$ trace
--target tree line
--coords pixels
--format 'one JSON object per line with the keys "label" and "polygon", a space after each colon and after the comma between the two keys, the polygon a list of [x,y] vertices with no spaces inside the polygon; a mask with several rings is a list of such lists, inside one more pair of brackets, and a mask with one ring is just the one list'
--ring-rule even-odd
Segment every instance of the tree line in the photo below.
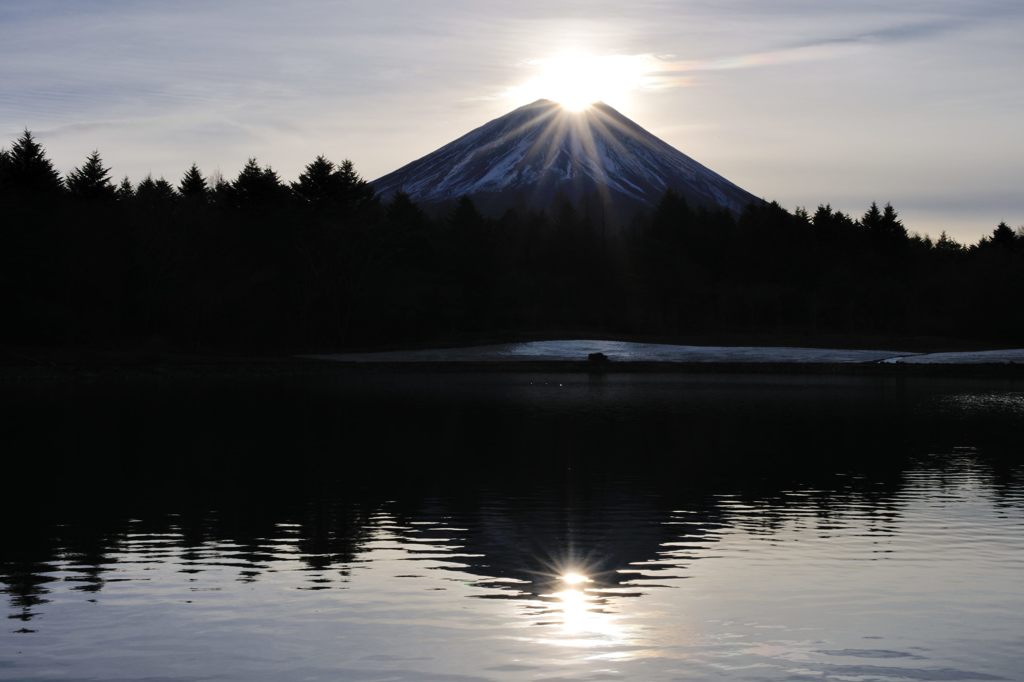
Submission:
{"label": "tree line", "polygon": [[563,200],[540,212],[510,210],[499,218],[484,217],[467,197],[443,215],[429,215],[403,193],[383,202],[347,160],[338,165],[321,156],[309,163],[295,182],[285,182],[270,168],[251,158],[234,179],[209,179],[193,164],[176,184],[153,178],[115,183],[97,151],[63,178],[28,130],[0,154],[0,208],[3,218],[0,276],[9,344],[138,344],[156,340],[184,348],[229,347],[284,349],[393,345],[569,334],[616,335],[673,340],[720,335],[760,342],[773,338],[888,339],[933,338],[1008,344],[1024,343],[1024,231],[1002,223],[973,246],[908,233],[894,207],[873,204],[859,219],[827,206],[790,212],[775,203],[753,203],[739,214],[693,206],[669,191],[657,207],[618,230]]}

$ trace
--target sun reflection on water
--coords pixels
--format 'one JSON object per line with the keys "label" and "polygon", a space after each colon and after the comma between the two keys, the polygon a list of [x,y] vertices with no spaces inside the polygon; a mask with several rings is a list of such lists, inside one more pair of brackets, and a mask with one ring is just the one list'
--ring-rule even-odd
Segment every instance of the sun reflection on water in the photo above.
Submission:
{"label": "sun reflection on water", "polygon": [[554,586],[561,589],[540,596],[548,605],[547,613],[558,617],[544,624],[556,628],[540,638],[543,643],[582,649],[606,649],[627,643],[626,633],[618,615],[606,610],[604,600],[586,587],[595,581],[581,571],[566,571],[557,577]]}

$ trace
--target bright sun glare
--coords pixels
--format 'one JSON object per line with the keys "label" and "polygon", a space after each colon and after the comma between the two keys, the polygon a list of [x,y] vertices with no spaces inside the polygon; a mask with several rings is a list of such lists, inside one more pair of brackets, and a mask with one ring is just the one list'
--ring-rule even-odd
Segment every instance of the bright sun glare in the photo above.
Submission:
{"label": "bright sun glare", "polygon": [[571,52],[531,61],[527,63],[535,69],[535,75],[520,86],[510,90],[509,95],[522,103],[538,99],[552,99],[569,111],[581,111],[600,101],[620,106],[630,93],[642,87],[649,66],[641,55],[599,55]]}
{"label": "bright sun glare", "polygon": [[562,581],[569,585],[577,585],[591,581],[585,575],[575,572],[567,572],[562,577]]}
{"label": "bright sun glare", "polygon": [[561,572],[558,576],[563,588],[549,595],[556,600],[557,608],[561,615],[562,627],[560,636],[552,640],[560,645],[584,648],[603,648],[624,642],[625,632],[615,616],[604,610],[598,598],[588,592],[588,584],[595,582],[583,572],[571,570]]}

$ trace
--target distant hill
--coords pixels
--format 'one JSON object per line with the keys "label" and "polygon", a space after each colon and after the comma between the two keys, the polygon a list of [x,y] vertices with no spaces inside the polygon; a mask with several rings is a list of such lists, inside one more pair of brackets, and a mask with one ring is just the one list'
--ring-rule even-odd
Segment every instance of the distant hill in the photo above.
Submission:
{"label": "distant hill", "polygon": [[371,183],[385,200],[401,190],[426,209],[447,206],[463,196],[470,196],[484,213],[497,214],[509,208],[553,209],[564,199],[592,214],[598,208],[616,217],[629,218],[639,210],[654,207],[669,188],[695,206],[726,209],[736,214],[758,198],[669,145],[608,105],[599,103],[581,112],[570,112],[550,100],[539,100],[497,118],[433,152]]}

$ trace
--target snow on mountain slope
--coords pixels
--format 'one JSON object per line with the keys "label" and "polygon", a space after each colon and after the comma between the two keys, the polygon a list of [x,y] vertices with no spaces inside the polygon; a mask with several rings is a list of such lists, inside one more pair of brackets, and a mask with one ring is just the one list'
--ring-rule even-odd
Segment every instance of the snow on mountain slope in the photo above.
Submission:
{"label": "snow on mountain slope", "polygon": [[447,204],[463,196],[471,196],[484,209],[502,210],[511,206],[547,208],[560,198],[589,205],[596,201],[608,208],[650,208],[671,188],[692,204],[738,211],[757,198],[666,143],[602,102],[580,112],[569,112],[552,101],[540,100],[515,110],[472,131],[428,155],[372,182],[375,189],[386,200],[400,190],[422,205]]}

